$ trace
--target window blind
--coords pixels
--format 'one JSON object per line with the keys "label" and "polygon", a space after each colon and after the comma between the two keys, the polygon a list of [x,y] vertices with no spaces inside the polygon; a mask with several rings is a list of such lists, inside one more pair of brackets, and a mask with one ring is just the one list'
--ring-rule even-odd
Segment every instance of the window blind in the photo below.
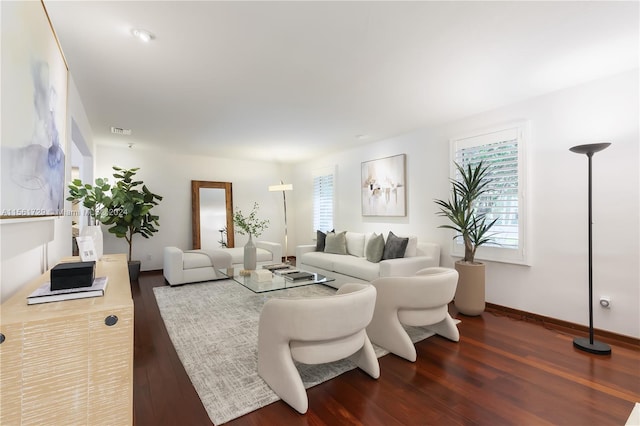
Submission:
{"label": "window blind", "polygon": [[313,176],[313,222],[314,230],[328,231],[334,229],[333,222],[334,196],[334,176],[333,172],[325,172]]}

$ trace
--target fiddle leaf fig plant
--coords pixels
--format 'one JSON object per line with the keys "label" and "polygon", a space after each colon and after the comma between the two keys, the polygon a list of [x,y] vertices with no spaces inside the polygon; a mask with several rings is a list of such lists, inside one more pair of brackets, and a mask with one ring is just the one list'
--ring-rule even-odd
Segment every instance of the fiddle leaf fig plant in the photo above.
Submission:
{"label": "fiddle leaf fig plant", "polygon": [[131,262],[133,237],[137,234],[145,238],[149,238],[158,231],[159,221],[159,216],[152,214],[152,209],[163,197],[159,195],[152,193],[142,181],[134,179],[139,168],[124,169],[113,165],[115,182],[110,189],[110,198],[105,198],[105,205],[108,209],[108,215],[100,217],[103,224],[110,225],[109,232],[120,238],[124,238],[128,244],[128,260]]}
{"label": "fiddle leaf fig plant", "polygon": [[461,176],[461,180],[451,179],[452,187],[450,200],[433,200],[441,208],[437,214],[449,219],[452,224],[438,226],[442,228],[447,228],[456,231],[454,238],[462,238],[465,246],[464,262],[475,263],[475,254],[477,248],[491,241],[493,234],[489,234],[489,230],[494,226],[498,218],[488,222],[485,214],[477,213],[476,202],[480,196],[487,192],[487,187],[492,180],[486,177],[490,167],[481,161],[474,166],[468,163],[466,168],[455,162],[455,165]]}
{"label": "fiddle leaf fig plant", "polygon": [[109,195],[109,191],[111,187],[106,178],[97,178],[94,185],[88,184],[83,184],[80,179],[75,179],[68,185],[69,193],[69,197],[65,200],[77,203],[81,202],[83,206],[89,210],[90,226],[100,222],[107,216],[108,212],[105,206],[110,204],[111,200]]}

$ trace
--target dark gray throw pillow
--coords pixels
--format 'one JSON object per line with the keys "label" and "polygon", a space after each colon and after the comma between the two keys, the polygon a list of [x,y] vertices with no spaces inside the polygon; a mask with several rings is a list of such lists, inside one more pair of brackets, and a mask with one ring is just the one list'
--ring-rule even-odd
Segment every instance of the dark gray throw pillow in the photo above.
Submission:
{"label": "dark gray throw pillow", "polygon": [[382,260],[400,258],[404,257],[405,252],[408,244],[409,238],[400,238],[396,236],[393,232],[389,232],[385,245]]}
{"label": "dark gray throw pillow", "polygon": [[315,251],[324,252],[325,246],[326,235],[323,231],[317,230],[316,243],[316,247]]}
{"label": "dark gray throw pillow", "polygon": [[384,238],[382,234],[375,234],[375,232],[368,242],[365,251],[365,255],[367,260],[374,263],[378,263],[382,258],[385,246]]}
{"label": "dark gray throw pillow", "polygon": [[346,242],[346,231],[342,232],[337,234],[333,232],[327,233],[325,243],[325,248],[324,252],[329,253],[347,255]]}

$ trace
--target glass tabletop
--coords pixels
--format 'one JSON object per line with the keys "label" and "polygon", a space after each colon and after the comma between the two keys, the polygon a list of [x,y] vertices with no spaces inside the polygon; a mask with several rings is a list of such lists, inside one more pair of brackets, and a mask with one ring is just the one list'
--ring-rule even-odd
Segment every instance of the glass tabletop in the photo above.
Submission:
{"label": "glass tabletop", "polygon": [[278,273],[271,273],[271,279],[259,281],[250,275],[241,275],[242,268],[225,268],[217,270],[231,279],[256,293],[266,292],[309,285],[316,284],[321,284],[333,281],[335,279],[316,273],[297,269],[295,271],[306,272],[310,275],[309,279],[295,280],[290,280],[286,278]]}

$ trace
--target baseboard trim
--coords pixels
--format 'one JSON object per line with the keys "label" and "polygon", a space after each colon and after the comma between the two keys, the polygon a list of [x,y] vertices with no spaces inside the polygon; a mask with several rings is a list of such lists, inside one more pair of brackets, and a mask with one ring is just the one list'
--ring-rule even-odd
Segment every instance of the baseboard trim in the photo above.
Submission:
{"label": "baseboard trim", "polygon": [[[516,319],[538,323],[542,326],[569,334],[576,334],[580,336],[587,336],[589,332],[589,327],[554,318],[540,315],[491,303],[486,303],[486,311],[494,314],[507,316]],[[594,332],[598,340],[606,341],[608,343],[619,345],[631,349],[640,350],[640,339],[628,336],[594,328]]]}

